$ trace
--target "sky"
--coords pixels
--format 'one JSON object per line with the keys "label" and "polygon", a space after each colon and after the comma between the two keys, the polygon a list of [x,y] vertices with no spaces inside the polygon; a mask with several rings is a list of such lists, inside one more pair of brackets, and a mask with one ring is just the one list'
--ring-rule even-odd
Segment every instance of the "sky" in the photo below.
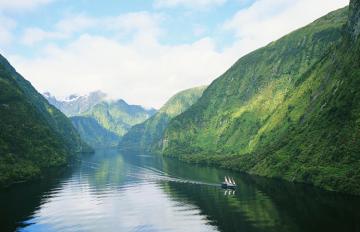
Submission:
{"label": "sky", "polygon": [[123,99],[129,103],[158,108],[162,106],[171,96],[181,90],[202,85],[208,85],[222,74],[237,60],[248,53],[269,43],[299,28],[332,11],[347,5],[349,0],[75,0],[0,0],[0,53],[40,92],[48,92],[60,98],[73,94],[86,94],[92,91],[100,90],[108,94],[111,99]]}

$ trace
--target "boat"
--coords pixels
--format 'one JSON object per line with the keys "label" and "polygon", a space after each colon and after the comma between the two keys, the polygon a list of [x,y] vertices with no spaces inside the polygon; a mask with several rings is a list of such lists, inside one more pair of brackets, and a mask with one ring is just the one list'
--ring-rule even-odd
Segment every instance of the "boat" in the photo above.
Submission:
{"label": "boat", "polygon": [[230,196],[235,195],[235,190],[233,189],[225,189],[224,194],[224,196]]}
{"label": "boat", "polygon": [[225,176],[224,178],[224,182],[221,183],[221,187],[227,189],[234,189],[236,188],[236,184],[234,180],[234,179]]}

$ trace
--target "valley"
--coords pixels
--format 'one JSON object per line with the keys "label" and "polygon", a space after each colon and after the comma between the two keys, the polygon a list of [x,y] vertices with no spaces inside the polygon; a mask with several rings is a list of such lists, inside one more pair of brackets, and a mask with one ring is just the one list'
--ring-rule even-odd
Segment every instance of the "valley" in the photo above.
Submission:
{"label": "valley", "polygon": [[[214,16],[216,9],[209,6],[207,1],[191,2],[176,1],[172,3],[154,0],[153,5],[124,3],[128,8],[120,9],[105,4],[98,8],[98,14],[114,11],[122,13],[116,17],[106,16],[97,20],[84,13],[53,24],[53,31],[34,27],[21,28],[24,19],[19,17],[17,23],[5,17],[10,11],[0,2],[0,13],[4,12],[5,27],[0,28],[0,44],[11,46],[16,35],[24,35],[20,43],[0,55],[0,231],[190,231],[252,231],[256,232],[281,231],[359,231],[360,205],[360,0],[350,0],[349,5],[332,2],[323,2],[312,5],[307,1],[284,2],[284,6],[264,0],[237,3],[225,1],[216,3],[223,15]],[[162,28],[170,25],[179,13],[184,22],[175,21],[182,30],[166,33]],[[62,14],[70,15],[70,7],[85,9],[92,6],[79,2],[68,8],[60,7]],[[209,20],[206,15],[211,19],[206,28],[190,20]],[[37,11],[35,6],[26,5],[27,15]],[[149,9],[135,13],[128,9],[141,6]],[[58,17],[42,10],[46,20]],[[319,5],[333,10],[322,15]],[[293,9],[309,9],[303,16]],[[189,34],[200,39],[189,44]],[[41,52],[36,57],[30,50],[40,48]],[[73,37],[79,37],[79,41],[69,44]],[[55,70],[44,79],[50,67]],[[6,37],[5,29],[15,33]],[[33,15],[35,24],[42,22]],[[81,58],[80,54],[85,51],[87,56]],[[229,67],[235,56],[238,60]],[[235,13],[234,5],[241,9]]]}

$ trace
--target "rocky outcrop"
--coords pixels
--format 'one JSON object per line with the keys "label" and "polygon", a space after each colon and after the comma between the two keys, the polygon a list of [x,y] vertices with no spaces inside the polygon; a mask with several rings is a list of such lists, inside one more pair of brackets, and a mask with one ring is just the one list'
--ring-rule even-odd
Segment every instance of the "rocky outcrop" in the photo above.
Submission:
{"label": "rocky outcrop", "polygon": [[350,3],[349,22],[349,31],[353,39],[357,39],[359,37],[360,31],[360,0],[351,0]]}

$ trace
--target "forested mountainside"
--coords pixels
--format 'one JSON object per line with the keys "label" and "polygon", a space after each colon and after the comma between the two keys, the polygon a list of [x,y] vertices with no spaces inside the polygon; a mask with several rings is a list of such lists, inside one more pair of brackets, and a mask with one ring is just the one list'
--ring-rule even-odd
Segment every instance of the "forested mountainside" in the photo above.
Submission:
{"label": "forested mountainside", "polygon": [[119,136],[118,136],[114,133],[107,130],[98,123],[94,118],[82,116],[73,116],[75,117],[70,117],[70,119],[75,127],[79,133],[81,137],[85,141],[92,146],[96,148],[107,147],[114,147],[118,145],[119,141]]}
{"label": "forested mountainside", "polygon": [[[123,100],[107,100],[107,94],[97,91],[84,96],[72,95],[63,100],[59,100],[57,99],[49,93],[44,93],[44,95],[50,103],[56,107],[68,116],[71,117],[75,116],[82,117],[81,124],[78,117],[72,121],[77,130],[78,129],[83,139],[88,143],[92,143],[98,141],[93,145],[102,147],[110,145],[117,145],[121,138],[132,126],[143,122],[157,112],[153,109],[145,109],[144,107],[136,105],[129,105]],[[93,121],[89,118],[95,119],[98,125],[95,125]],[[104,130],[108,131],[107,135],[104,134]]]}
{"label": "forested mountainside", "polygon": [[149,119],[142,123],[134,126],[130,129],[128,133],[124,135],[120,142],[119,147],[122,149],[141,150],[154,152],[158,152],[161,147],[161,145],[163,134],[170,120],[183,112],[196,102],[202,94],[206,87],[207,86],[202,86],[185,90],[178,93],[169,99],[159,111]]}
{"label": "forested mountainside", "polygon": [[197,162],[205,162],[232,169],[259,175],[286,179],[292,181],[310,183],[326,189],[356,194],[360,194],[360,58],[359,32],[360,30],[359,1],[352,0],[350,6],[333,12],[298,30],[276,41],[241,58],[227,71],[210,85],[199,100],[184,113],[174,118],[166,129],[162,148],[165,155],[178,157],[182,159]]}
{"label": "forested mountainside", "polygon": [[77,132],[65,115],[48,103],[46,99],[33,88],[31,84],[22,77],[8,62],[2,55],[0,58],[0,168],[0,186],[10,185],[15,182],[28,180],[40,175],[43,170],[50,167],[64,165],[78,152],[88,152],[92,149],[81,140]]}
{"label": "forested mountainside", "polygon": [[104,101],[96,105],[91,109],[81,115],[91,117],[97,120],[103,127],[119,136],[123,136],[132,126],[143,122],[157,112],[153,109],[146,109],[141,106],[137,105],[131,105],[127,104],[124,100],[119,100],[115,101]]}

